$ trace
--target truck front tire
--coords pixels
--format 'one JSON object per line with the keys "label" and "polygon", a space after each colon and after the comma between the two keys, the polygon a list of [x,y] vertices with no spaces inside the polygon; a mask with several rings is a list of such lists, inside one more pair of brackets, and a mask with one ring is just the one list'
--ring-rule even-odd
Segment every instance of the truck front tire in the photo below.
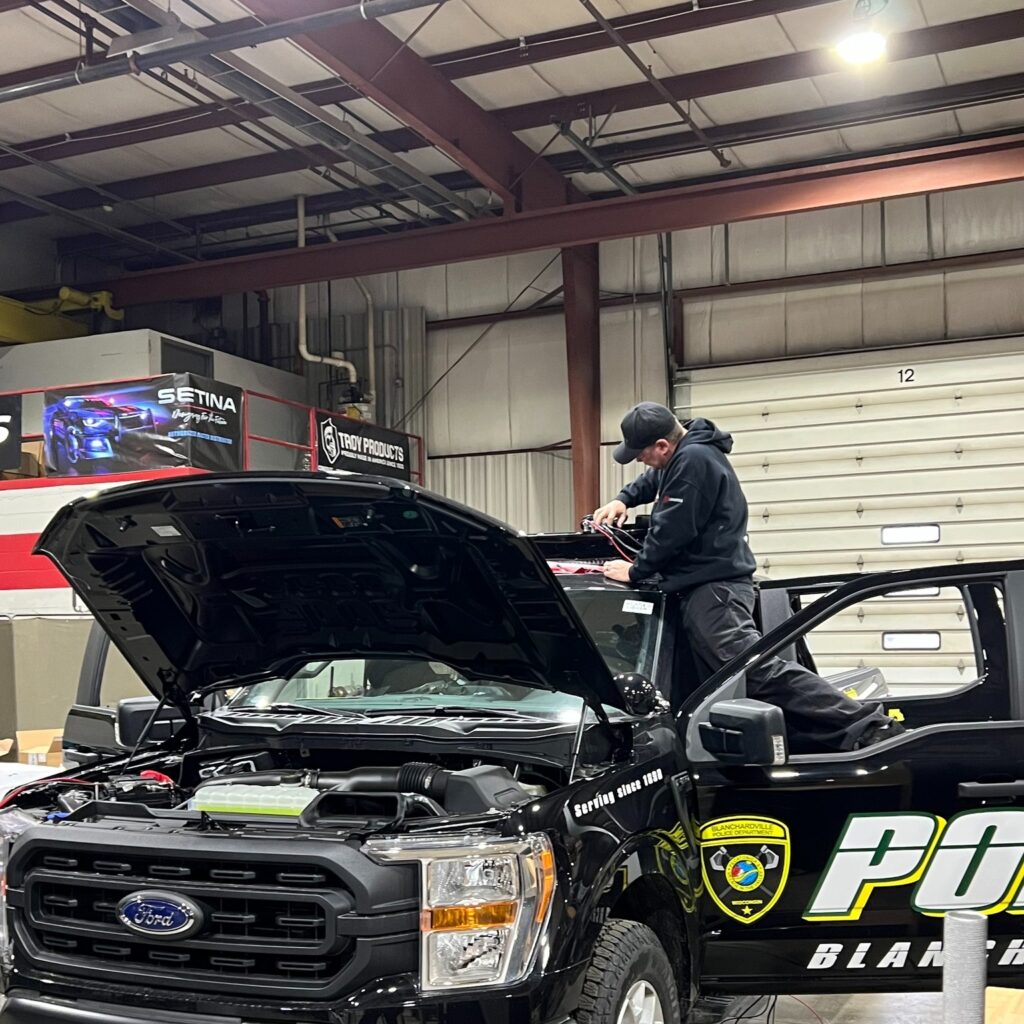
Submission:
{"label": "truck front tire", "polygon": [[601,930],[586,976],[576,1018],[579,1024],[679,1024],[680,1008],[674,972],[667,955],[655,933],[646,925],[630,920],[611,920]]}

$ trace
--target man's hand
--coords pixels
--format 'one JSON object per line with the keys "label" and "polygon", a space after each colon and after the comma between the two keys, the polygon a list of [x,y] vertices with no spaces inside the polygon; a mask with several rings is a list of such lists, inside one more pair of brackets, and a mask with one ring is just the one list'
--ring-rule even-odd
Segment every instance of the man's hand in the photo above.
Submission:
{"label": "man's hand", "polygon": [[600,526],[607,523],[613,526],[621,526],[626,520],[628,511],[627,507],[621,500],[615,499],[593,512],[593,521],[595,526]]}
{"label": "man's hand", "polygon": [[611,580],[623,583],[631,583],[629,572],[633,563],[620,559],[606,562],[603,567],[604,576]]}

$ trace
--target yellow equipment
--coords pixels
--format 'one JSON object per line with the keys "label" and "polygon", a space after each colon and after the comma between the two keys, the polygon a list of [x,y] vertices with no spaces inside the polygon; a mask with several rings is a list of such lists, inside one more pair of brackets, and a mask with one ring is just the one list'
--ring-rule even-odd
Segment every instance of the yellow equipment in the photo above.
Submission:
{"label": "yellow equipment", "polygon": [[124,318],[124,311],[111,308],[112,294],[107,291],[84,293],[68,287],[62,287],[56,299],[46,303],[36,304],[26,303],[0,296],[0,343],[30,343],[85,336],[89,331],[88,322],[61,314],[70,310],[101,310],[109,319],[119,321]]}

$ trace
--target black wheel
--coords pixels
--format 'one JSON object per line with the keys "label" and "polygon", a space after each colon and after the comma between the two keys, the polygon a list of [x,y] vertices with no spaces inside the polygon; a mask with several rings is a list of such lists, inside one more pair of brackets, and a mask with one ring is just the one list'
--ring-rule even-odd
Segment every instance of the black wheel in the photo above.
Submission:
{"label": "black wheel", "polygon": [[601,931],[585,980],[576,1019],[581,1024],[680,1024],[680,1010],[674,972],[667,955],[655,933],[647,925],[627,920],[611,920]]}

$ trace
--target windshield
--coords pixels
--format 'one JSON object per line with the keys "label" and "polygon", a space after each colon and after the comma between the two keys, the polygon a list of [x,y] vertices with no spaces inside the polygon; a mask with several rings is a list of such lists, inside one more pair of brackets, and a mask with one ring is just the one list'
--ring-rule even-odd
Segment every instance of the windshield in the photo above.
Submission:
{"label": "windshield", "polygon": [[[309,662],[290,677],[268,680],[244,688],[229,701],[228,708],[266,708],[288,705],[343,712],[368,713],[388,711],[434,713],[478,710],[576,721],[582,702],[572,695],[499,681],[469,680],[445,664],[410,658],[347,658]],[[570,590],[566,592],[612,673],[640,672],[652,678],[661,636],[661,595],[593,588]]]}

